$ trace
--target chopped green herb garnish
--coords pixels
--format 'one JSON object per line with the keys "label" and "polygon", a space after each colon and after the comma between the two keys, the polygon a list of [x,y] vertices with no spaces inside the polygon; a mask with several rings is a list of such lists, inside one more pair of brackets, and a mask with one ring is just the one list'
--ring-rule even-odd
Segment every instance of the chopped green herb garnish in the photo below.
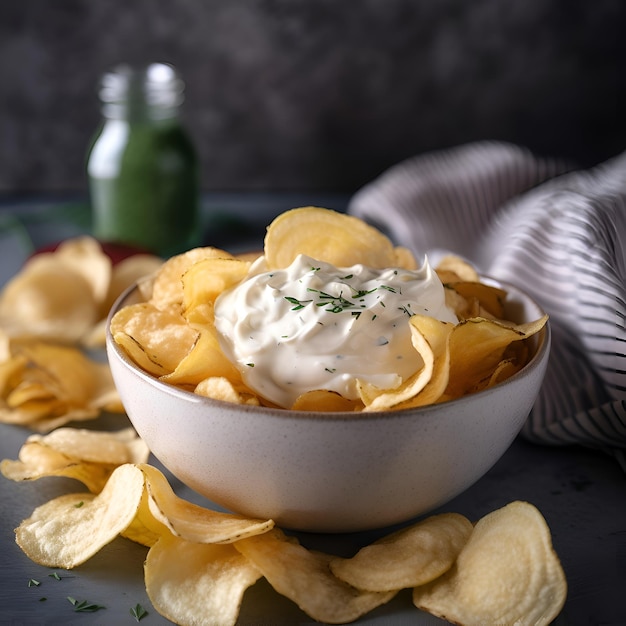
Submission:
{"label": "chopped green herb garnish", "polygon": [[377,290],[376,289],[375,287],[374,289],[368,290],[362,290],[354,291],[353,293],[353,297],[363,299],[363,297],[372,293]]}
{"label": "chopped green herb garnish", "polygon": [[81,501],[79,502],[74,505],[76,509],[77,508],[81,508],[84,504],[84,501]]}
{"label": "chopped green herb garnish", "polygon": [[293,297],[285,296],[285,299],[289,302],[295,306],[291,309],[291,310],[295,311],[303,308],[309,303],[313,301],[311,300],[301,301]]}
{"label": "chopped green herb garnish", "polygon": [[319,290],[311,288],[307,288],[307,291],[313,292],[318,294],[320,298],[324,299],[328,299],[332,300],[335,299],[335,296]]}
{"label": "chopped green herb garnish", "polygon": [[[378,290],[385,290],[394,293],[401,293],[401,291],[395,287],[387,285],[381,285],[372,289],[367,290],[363,289],[354,289],[351,285],[347,284],[345,286],[351,290],[351,299],[344,297],[343,293],[335,295],[316,289],[309,287],[306,291],[316,294],[318,299],[314,304],[318,307],[328,307],[323,310],[333,313],[340,313],[344,311],[360,308],[368,308],[363,303],[366,296]],[[292,311],[296,311],[301,310],[314,301],[313,299],[301,300],[295,297],[286,296],[283,298],[293,305]],[[351,279],[354,275],[346,275],[343,280]],[[384,302],[380,300],[380,305],[385,306]],[[358,300],[358,303],[352,300]]]}
{"label": "chopped green herb garnish", "polygon": [[253,367],[252,368],[256,365],[255,364],[251,362],[252,363],[247,363],[245,364],[249,367]]}
{"label": "chopped green herb garnish", "polygon": [[74,611],[79,612],[95,612],[101,609],[105,609],[107,607],[86,601],[79,601],[69,596],[67,598],[69,602],[73,605]]}
{"label": "chopped green herb garnish", "polygon": [[36,587],[40,586],[41,582],[32,578],[28,580],[28,587]]}
{"label": "chopped green herb garnish", "polygon": [[355,303],[343,297],[341,293],[337,296],[311,288],[308,288],[307,291],[317,293],[321,301],[315,304],[319,307],[328,305],[329,308],[325,309],[326,311],[334,313],[339,313],[345,310],[358,307]]}
{"label": "chopped green herb garnish", "polygon": [[60,581],[61,579],[61,578],[57,572],[52,572],[54,573],[49,574],[49,577],[53,578],[56,580]]}
{"label": "chopped green herb garnish", "polygon": [[148,613],[145,608],[140,605],[141,604],[136,604],[136,606],[130,609],[130,613],[135,619],[138,623],[143,617],[145,617]]}

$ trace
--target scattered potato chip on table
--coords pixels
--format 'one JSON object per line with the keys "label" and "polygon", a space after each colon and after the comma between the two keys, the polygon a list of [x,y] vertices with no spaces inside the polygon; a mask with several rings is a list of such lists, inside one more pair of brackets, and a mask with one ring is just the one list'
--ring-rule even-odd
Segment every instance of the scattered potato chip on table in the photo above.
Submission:
{"label": "scattered potato chip on table", "polygon": [[151,255],[137,254],[114,263],[95,239],[85,236],[62,242],[55,250],[34,255],[0,291],[0,421],[26,426],[44,432],[72,421],[82,421],[95,418],[103,411],[123,411],[107,365],[89,356],[86,349],[103,349],[105,341],[105,322],[112,303],[127,287],[161,267],[163,260]]}
{"label": "scattered potato chip on table", "polygon": [[103,411],[124,412],[108,365],[93,359],[74,346],[54,344],[33,340],[19,340],[9,339],[0,328],[0,421],[29,427],[42,432],[46,432],[72,421],[83,421],[97,417]]}
{"label": "scattered potato chip on table", "polygon": [[565,602],[567,591],[567,583],[559,560],[553,548],[549,529],[542,515],[534,506],[524,502],[513,502],[503,508],[493,512],[478,521],[472,534],[453,567],[440,578],[413,590],[413,600],[417,607],[457,624],[518,624],[522,625],[549,624],[558,616]]}
{"label": "scattered potato chip on table", "polygon": [[251,561],[259,569],[275,590],[292,600],[308,615],[317,621],[335,624],[349,623],[390,600],[397,593],[398,589],[382,592],[372,592],[356,588],[333,575],[330,567],[331,555],[308,550],[292,537],[288,537],[277,528],[266,534],[236,542],[235,547]]}
{"label": "scattered potato chip on table", "polygon": [[0,463],[0,471],[5,477],[15,481],[32,480],[48,476],[63,476],[76,479],[81,482],[93,493],[99,493],[117,466],[127,463],[146,463],[149,456],[149,451],[145,443],[136,434],[133,428],[128,428],[118,431],[96,431],[74,428],[59,428],[46,435],[34,434],[28,437],[19,452],[19,460],[3,459]]}
{"label": "scattered potato chip on table", "polygon": [[155,256],[143,254],[133,255],[115,264],[95,239],[85,236],[63,241],[54,251],[37,254],[27,261],[22,270],[5,285],[0,293],[0,326],[10,337],[35,339],[56,343],[104,345],[104,322],[113,301],[129,286],[142,277],[150,274],[162,266],[162,260]]}
{"label": "scattered potato chip on table", "polygon": [[[363,547],[351,557],[338,557],[307,548],[296,538],[275,527],[272,521],[219,512],[189,502],[176,495],[163,472],[139,460],[146,454],[129,430],[111,433],[62,429],[46,436],[35,435],[23,446],[47,447],[58,455],[74,452],[76,458],[109,467],[118,463],[99,490],[64,494],[38,507],[16,528],[16,542],[32,561],[50,567],[70,569],[80,566],[120,535],[148,548],[144,574],[147,593],[158,612],[179,625],[235,625],[248,588],[263,576],[278,593],[291,600],[313,620],[334,624],[351,623],[389,601],[402,589],[411,589],[416,607],[459,624],[506,623],[548,623],[561,611],[568,587],[560,563],[552,546],[549,528],[538,510],[527,502],[514,502],[482,518],[475,525],[457,512],[426,516]],[[12,462],[4,459],[1,467],[4,475],[13,480],[24,480]],[[54,463],[47,468],[41,463],[31,478],[60,475]],[[102,448],[93,445],[101,440]]]}
{"label": "scattered potato chip on table", "polygon": [[204,544],[198,545],[170,535],[163,535],[149,551],[145,565],[145,583],[150,600],[159,613],[179,624],[200,624],[227,625],[236,623],[245,591],[261,577],[261,572],[231,545]]}
{"label": "scattered potato chip on table", "polygon": [[386,591],[410,588],[425,584],[438,577],[450,569],[470,537],[473,528],[471,522],[463,516],[455,513],[445,513],[429,517],[422,521],[399,530],[363,548],[351,558],[335,559],[330,562],[331,571],[339,578],[356,587],[373,591]]}

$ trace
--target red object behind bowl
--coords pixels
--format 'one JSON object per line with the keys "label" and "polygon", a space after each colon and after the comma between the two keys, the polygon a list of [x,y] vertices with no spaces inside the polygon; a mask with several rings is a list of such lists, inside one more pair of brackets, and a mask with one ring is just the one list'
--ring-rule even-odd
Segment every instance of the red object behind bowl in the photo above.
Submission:
{"label": "red object behind bowl", "polygon": [[[99,242],[103,251],[111,260],[114,265],[129,257],[139,254],[149,254],[149,252],[140,248],[121,243],[109,242]],[[36,250],[31,256],[35,256],[39,254],[53,252],[63,243],[62,241],[47,245]]]}

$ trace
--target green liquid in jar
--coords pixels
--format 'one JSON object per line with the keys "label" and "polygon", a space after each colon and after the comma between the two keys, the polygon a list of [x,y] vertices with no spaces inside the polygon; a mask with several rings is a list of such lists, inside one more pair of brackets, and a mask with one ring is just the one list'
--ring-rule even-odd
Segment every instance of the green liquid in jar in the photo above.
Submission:
{"label": "green liquid in jar", "polygon": [[169,106],[160,107],[135,99],[125,103],[120,97],[128,95],[120,89],[131,89],[137,79],[135,74],[116,74],[114,87],[120,91],[113,105],[105,109],[108,114],[90,152],[88,163],[88,169],[93,218],[93,234],[99,240],[130,245],[167,257],[199,244],[199,190],[197,157],[191,141],[179,121],[175,107]]}

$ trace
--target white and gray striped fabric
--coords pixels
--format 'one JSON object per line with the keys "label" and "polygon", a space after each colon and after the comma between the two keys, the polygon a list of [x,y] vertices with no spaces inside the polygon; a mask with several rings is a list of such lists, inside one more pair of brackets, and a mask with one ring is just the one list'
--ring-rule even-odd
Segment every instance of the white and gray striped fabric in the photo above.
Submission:
{"label": "white and gray striped fabric", "polygon": [[578,444],[607,451],[626,467],[626,152],[590,170],[578,171],[557,160],[537,158],[522,147],[496,142],[481,142],[416,157],[396,165],[354,195],[347,210],[384,230],[395,242],[435,261],[441,254],[451,252],[465,257],[484,273],[517,285],[534,297],[551,316],[552,348],[547,374],[538,399],[521,433],[535,443],[554,445]]}

